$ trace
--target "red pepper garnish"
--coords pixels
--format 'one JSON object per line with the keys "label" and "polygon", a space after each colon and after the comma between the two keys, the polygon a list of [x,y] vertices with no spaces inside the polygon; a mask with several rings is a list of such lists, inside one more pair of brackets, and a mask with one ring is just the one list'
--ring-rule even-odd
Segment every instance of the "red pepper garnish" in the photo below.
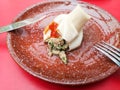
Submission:
{"label": "red pepper garnish", "polygon": [[49,26],[49,28],[51,31],[51,37],[56,38],[58,38],[60,36],[58,32],[57,31],[58,24],[56,22],[52,22]]}

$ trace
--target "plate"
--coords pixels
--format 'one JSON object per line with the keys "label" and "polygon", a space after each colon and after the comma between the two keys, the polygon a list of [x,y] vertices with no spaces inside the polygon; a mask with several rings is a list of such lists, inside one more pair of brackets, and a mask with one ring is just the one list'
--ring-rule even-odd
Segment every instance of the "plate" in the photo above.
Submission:
{"label": "plate", "polygon": [[54,83],[68,85],[78,85],[92,83],[103,79],[109,76],[115,72],[119,67],[109,59],[95,49],[93,46],[97,43],[101,41],[105,41],[115,46],[119,47],[120,45],[119,40],[119,36],[120,30],[118,21],[112,16],[108,13],[100,8],[94,5],[81,1],[79,3],[82,7],[88,14],[92,16],[92,19],[87,22],[83,27],[84,32],[84,36],[83,41],[81,46],[74,50],[70,52],[67,52],[68,60],[69,61],[67,65],[66,65],[60,60],[58,56],[51,56],[53,57],[48,56],[48,54],[47,50],[48,50],[47,46],[43,41],[43,31],[46,26],[58,15],[64,13],[68,13],[75,8],[76,4],[72,2],[65,0],[67,1],[61,0],[57,0],[55,1],[46,1],[32,6],[32,7],[28,8],[20,14],[15,18],[14,22],[22,20],[33,17],[38,16],[40,17],[45,16],[45,18],[44,18],[38,22],[18,29],[13,31],[9,32],[7,38],[7,43],[9,51],[12,57],[15,61],[20,66],[26,71],[34,76],[47,81]]}

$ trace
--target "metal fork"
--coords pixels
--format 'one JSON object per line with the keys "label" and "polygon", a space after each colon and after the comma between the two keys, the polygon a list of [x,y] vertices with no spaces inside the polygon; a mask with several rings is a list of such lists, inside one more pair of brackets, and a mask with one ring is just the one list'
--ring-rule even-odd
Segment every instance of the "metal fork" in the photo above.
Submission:
{"label": "metal fork", "polygon": [[120,66],[120,49],[103,41],[99,43],[94,46],[94,47],[105,55],[115,63],[119,66]]}

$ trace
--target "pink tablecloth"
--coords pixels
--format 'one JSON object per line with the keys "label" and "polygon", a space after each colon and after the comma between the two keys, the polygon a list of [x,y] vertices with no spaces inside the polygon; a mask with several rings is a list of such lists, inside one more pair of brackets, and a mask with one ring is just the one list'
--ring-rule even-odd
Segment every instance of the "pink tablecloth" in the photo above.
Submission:
{"label": "pink tablecloth", "polygon": [[[4,34],[0,34],[0,90],[73,90],[71,89],[78,90],[120,90],[120,70],[119,70],[115,73],[109,77],[99,82],[87,85],[74,87],[67,86],[63,86],[49,83],[34,77],[26,72],[18,66],[10,56],[7,48],[6,41],[6,33],[2,33]],[[29,6],[36,3],[42,1],[40,0],[0,0],[0,26],[6,25],[10,23],[16,15],[20,13],[23,10]],[[119,22],[120,20],[120,0],[82,0],[88,2],[92,4],[94,4],[106,10],[114,16]]]}

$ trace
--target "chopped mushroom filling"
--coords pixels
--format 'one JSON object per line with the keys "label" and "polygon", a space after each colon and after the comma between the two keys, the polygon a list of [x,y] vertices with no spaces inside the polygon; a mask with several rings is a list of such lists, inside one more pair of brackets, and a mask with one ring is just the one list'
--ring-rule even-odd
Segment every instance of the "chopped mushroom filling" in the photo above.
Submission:
{"label": "chopped mushroom filling", "polygon": [[79,4],[78,4],[74,10],[68,14],[61,14],[56,17],[55,18],[45,29],[43,33],[44,35],[43,40],[44,38],[44,41],[48,43],[49,50],[49,54],[50,56],[54,54],[57,55],[59,55],[60,59],[66,64],[67,64],[67,59],[65,51],[66,52],[69,48],[69,51],[74,49],[80,46],[83,38],[83,30],[82,28],[85,23],[91,18],[88,14],[83,11]]}
{"label": "chopped mushroom filling", "polygon": [[58,55],[59,55],[60,58],[66,65],[68,61],[67,62],[67,58],[65,52],[65,51],[69,49],[69,46],[64,39],[60,38],[51,38],[45,41],[48,43],[49,53],[48,53],[51,57],[53,54]]}

